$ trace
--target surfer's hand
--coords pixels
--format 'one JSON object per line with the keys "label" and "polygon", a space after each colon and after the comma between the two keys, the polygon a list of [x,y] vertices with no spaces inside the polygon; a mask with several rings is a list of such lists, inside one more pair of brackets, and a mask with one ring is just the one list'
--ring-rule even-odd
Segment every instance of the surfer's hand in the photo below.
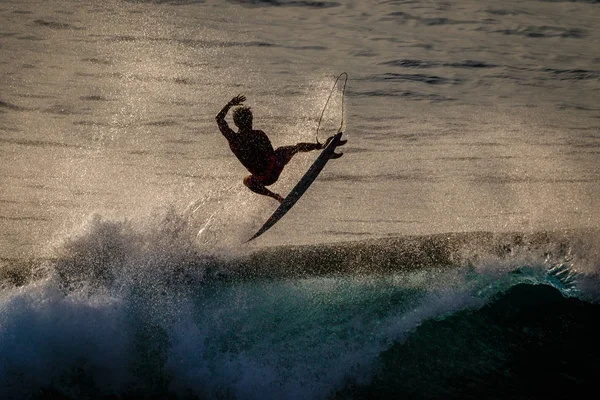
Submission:
{"label": "surfer's hand", "polygon": [[245,96],[240,94],[232,99],[229,103],[230,105],[235,106],[239,105],[246,101],[246,97]]}

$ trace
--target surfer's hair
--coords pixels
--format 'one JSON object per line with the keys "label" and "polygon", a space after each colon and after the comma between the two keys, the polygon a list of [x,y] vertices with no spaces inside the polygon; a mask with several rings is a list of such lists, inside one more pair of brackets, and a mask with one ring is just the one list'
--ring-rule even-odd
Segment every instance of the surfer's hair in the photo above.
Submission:
{"label": "surfer's hair", "polygon": [[233,113],[233,120],[235,124],[238,128],[251,128],[252,126],[253,116],[250,107],[243,106],[245,107],[240,107],[235,109]]}

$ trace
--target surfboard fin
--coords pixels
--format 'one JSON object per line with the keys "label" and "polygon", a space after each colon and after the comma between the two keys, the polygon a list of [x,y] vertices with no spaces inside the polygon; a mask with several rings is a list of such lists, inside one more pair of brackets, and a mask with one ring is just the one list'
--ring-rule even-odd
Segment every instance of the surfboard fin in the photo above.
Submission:
{"label": "surfboard fin", "polygon": [[336,153],[334,152],[331,156],[330,158],[332,159],[336,159],[342,157],[343,155],[343,153]]}

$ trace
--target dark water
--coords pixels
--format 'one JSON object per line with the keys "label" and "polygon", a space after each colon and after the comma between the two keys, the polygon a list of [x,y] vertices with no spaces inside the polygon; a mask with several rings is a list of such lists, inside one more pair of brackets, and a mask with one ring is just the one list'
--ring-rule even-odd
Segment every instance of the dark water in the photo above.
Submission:
{"label": "dark water", "polygon": [[[245,1],[21,1],[0,1],[0,399],[158,399],[577,398],[594,392],[598,368],[600,237],[600,55],[600,11],[598,1],[301,1],[297,0]],[[274,201],[250,193],[241,182],[247,173],[232,156],[213,119],[228,99],[242,92],[255,113],[255,125],[269,134],[275,146],[314,140],[319,117],[336,77],[344,70],[350,76],[343,104],[340,88],[334,90],[321,127],[322,136],[335,133],[344,110],[345,156],[330,163],[288,216],[250,245],[243,244],[275,209]],[[315,158],[310,154],[296,156],[273,189],[285,195]]]}
{"label": "dark water", "polygon": [[598,331],[599,307],[576,299],[565,299],[557,290],[545,285],[518,284],[476,311],[460,311],[445,319],[425,321],[404,343],[395,343],[378,357],[378,371],[373,381],[365,386],[342,391],[348,398],[388,398],[400,395],[409,398],[565,398],[590,394],[595,388],[595,366],[600,356],[595,344]]}

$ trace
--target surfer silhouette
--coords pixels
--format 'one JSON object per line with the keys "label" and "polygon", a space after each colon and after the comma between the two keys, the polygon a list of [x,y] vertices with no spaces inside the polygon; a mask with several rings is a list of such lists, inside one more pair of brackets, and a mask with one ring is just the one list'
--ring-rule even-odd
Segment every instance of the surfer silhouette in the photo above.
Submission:
{"label": "surfer silhouette", "polygon": [[273,192],[266,187],[275,183],[286,165],[297,152],[306,152],[323,149],[334,137],[329,137],[325,144],[318,143],[299,143],[295,145],[278,147],[274,149],[269,138],[263,131],[252,129],[253,115],[250,108],[245,106],[236,108],[233,112],[233,122],[239,128],[238,132],[233,131],[228,125],[225,118],[231,107],[238,106],[247,100],[244,95],[238,95],[228,102],[216,116],[216,120],[221,132],[228,142],[231,150],[238,159],[251,174],[243,179],[243,184],[253,192],[276,199],[281,203],[285,199],[278,194]]}

